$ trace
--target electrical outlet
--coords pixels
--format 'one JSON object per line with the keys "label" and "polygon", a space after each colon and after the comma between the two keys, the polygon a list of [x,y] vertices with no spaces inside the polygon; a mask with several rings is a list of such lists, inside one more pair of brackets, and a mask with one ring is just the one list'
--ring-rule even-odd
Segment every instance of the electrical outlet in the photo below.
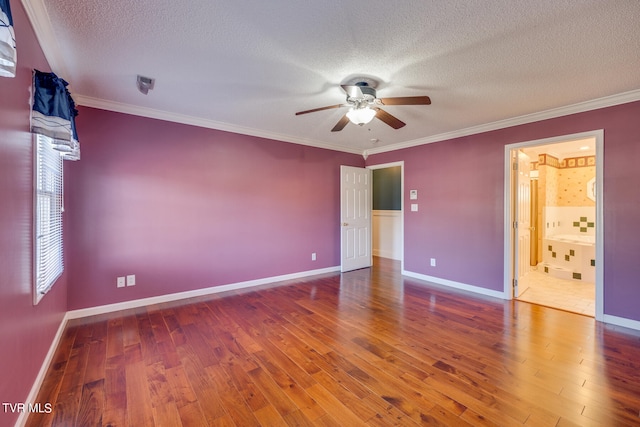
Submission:
{"label": "electrical outlet", "polygon": [[117,288],[121,288],[125,287],[125,277],[123,276],[121,277],[117,277]]}
{"label": "electrical outlet", "polygon": [[317,257],[315,252],[311,254],[311,259],[312,261],[316,261]]}
{"label": "electrical outlet", "polygon": [[136,280],[135,275],[127,275],[126,278],[126,285],[129,286],[133,286],[136,284]]}
{"label": "electrical outlet", "polygon": [[430,266],[435,267],[436,265],[436,260],[435,258],[431,258],[430,261]]}

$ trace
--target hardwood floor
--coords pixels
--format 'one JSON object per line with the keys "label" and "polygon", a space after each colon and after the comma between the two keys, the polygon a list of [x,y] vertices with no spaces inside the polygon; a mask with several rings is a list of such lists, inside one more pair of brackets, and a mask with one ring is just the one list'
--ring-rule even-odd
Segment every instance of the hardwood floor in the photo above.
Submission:
{"label": "hardwood floor", "polygon": [[162,426],[253,425],[386,426],[390,425],[499,426],[607,426],[640,424],[640,333],[597,323],[591,318],[527,303],[479,297],[401,277],[398,263],[377,258],[375,268],[311,278],[77,320],[68,324],[37,401],[54,405],[51,414],[32,414],[28,426]]}

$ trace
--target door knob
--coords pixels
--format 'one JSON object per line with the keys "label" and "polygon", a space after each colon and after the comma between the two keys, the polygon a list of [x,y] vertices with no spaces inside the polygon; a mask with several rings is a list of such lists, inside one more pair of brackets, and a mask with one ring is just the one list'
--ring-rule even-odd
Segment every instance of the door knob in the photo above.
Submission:
{"label": "door knob", "polygon": [[348,223],[344,222],[341,224],[344,226],[348,226]]}

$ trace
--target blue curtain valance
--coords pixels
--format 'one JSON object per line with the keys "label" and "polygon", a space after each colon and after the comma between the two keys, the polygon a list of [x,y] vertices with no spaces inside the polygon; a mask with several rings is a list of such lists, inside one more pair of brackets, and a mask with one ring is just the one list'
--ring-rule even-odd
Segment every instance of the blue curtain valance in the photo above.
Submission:
{"label": "blue curtain valance", "polygon": [[9,0],[0,0],[0,76],[9,77],[15,77],[17,60],[15,35],[13,27],[13,21],[10,8]]}
{"label": "blue curtain valance", "polygon": [[33,101],[31,115],[31,132],[45,135],[53,139],[54,148],[63,153],[63,158],[70,160],[78,160],[80,156],[80,149],[75,124],[75,118],[78,114],[73,100],[67,88],[68,83],[53,73],[47,73],[34,70],[33,75]]}

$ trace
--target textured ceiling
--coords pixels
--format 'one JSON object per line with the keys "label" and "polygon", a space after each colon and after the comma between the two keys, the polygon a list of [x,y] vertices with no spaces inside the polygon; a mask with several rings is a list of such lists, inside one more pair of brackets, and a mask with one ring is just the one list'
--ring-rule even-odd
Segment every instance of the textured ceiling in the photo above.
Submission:
{"label": "textured ceiling", "polygon": [[[618,99],[640,99],[640,2],[636,0],[481,0],[473,1],[377,0],[271,1],[211,0],[22,0],[53,70],[71,83],[71,91],[80,104],[302,143],[359,152],[405,146],[521,117],[616,95]],[[339,85],[359,74],[379,80],[378,97],[430,95],[431,106],[389,106],[384,109],[408,124],[397,131],[378,120],[362,127],[350,124],[341,132],[329,132],[346,111],[338,108],[295,117],[294,112],[345,102]],[[136,74],[155,77],[155,89],[145,96],[136,90]]]}

